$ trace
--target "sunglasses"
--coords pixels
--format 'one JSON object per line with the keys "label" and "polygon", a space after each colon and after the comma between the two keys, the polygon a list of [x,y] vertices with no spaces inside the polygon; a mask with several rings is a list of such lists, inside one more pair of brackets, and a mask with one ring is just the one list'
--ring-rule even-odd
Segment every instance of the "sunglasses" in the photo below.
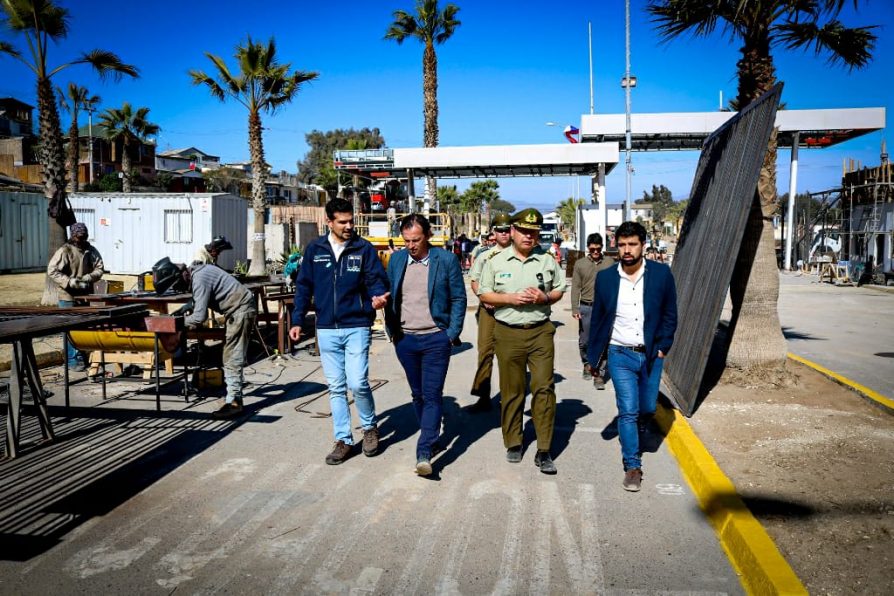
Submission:
{"label": "sunglasses", "polygon": [[598,247],[596,248],[588,248],[588,252],[591,253],[600,252],[602,251],[602,247]]}

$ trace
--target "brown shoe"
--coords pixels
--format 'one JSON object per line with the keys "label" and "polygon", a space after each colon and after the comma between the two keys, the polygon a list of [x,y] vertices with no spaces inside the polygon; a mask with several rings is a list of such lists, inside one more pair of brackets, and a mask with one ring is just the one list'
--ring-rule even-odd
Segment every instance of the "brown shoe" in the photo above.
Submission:
{"label": "brown shoe", "polygon": [[379,444],[379,432],[377,426],[363,431],[362,448],[363,453],[368,457],[372,457],[378,452]]}
{"label": "brown shoe", "polygon": [[632,492],[638,492],[641,488],[642,478],[643,474],[641,468],[634,468],[626,471],[622,486],[626,490]]}
{"label": "brown shoe", "polygon": [[352,445],[348,445],[343,441],[339,440],[334,445],[332,452],[327,455],[325,459],[326,464],[331,465],[337,465],[342,463],[350,457],[352,449]]}
{"label": "brown shoe", "polygon": [[605,390],[605,382],[601,375],[597,375],[593,377],[593,381],[594,387],[598,390]]}

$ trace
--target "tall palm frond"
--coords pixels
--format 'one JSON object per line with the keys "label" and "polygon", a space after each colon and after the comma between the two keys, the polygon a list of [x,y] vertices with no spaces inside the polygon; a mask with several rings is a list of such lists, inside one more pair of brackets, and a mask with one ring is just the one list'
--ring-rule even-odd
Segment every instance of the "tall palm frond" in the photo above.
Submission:
{"label": "tall palm frond", "polygon": [[194,69],[188,72],[193,84],[205,87],[211,95],[221,101],[232,99],[244,106],[248,112],[249,149],[252,163],[252,203],[255,214],[255,238],[252,247],[250,275],[259,275],[265,272],[265,252],[263,236],[266,201],[265,183],[267,175],[267,167],[264,156],[261,113],[273,114],[281,107],[293,101],[304,84],[318,78],[318,73],[310,71],[292,71],[289,63],[281,64],[277,61],[275,40],[271,37],[266,44],[253,41],[250,35],[245,42],[235,48],[234,57],[238,70],[231,70],[222,58],[210,53],[205,54],[214,67],[213,74]]}
{"label": "tall palm frond", "polygon": [[[0,54],[12,57],[25,65],[35,76],[40,139],[38,159],[41,164],[45,195],[48,201],[48,250],[51,255],[65,242],[65,227],[74,222],[74,216],[67,199],[65,157],[57,104],[51,78],[72,65],[91,64],[101,76],[139,76],[136,67],[124,63],[113,54],[102,50],[93,50],[68,63],[52,66],[49,61],[50,42],[57,44],[67,37],[70,29],[70,12],[52,0],[0,0],[0,24],[14,34],[23,37],[27,51],[17,48],[8,42],[0,42]],[[47,277],[42,303],[56,305],[57,290],[55,284]]]}

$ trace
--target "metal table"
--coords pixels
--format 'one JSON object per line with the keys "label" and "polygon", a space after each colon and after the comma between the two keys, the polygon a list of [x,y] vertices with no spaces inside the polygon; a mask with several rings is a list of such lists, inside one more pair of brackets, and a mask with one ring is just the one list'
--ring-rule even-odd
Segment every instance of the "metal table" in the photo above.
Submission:
{"label": "metal table", "polygon": [[[8,307],[0,308],[0,343],[12,344],[12,358],[9,387],[9,401],[7,417],[6,456],[12,458],[17,456],[20,436],[21,407],[26,391],[30,394],[36,409],[42,435],[45,441],[51,441],[55,438],[46,406],[44,393],[32,343],[33,339],[79,329],[86,329],[107,324],[120,324],[133,320],[141,320],[148,314],[141,304],[114,308],[46,308]],[[65,382],[67,389],[68,381],[66,377]]]}

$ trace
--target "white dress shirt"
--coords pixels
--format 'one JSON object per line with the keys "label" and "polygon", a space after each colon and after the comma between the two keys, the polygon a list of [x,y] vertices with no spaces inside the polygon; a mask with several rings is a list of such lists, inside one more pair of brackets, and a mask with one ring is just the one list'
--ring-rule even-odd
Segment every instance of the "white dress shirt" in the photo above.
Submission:
{"label": "white dress shirt", "polygon": [[622,265],[618,264],[617,269],[620,279],[617,305],[610,344],[631,347],[639,346],[644,344],[644,336],[643,332],[644,320],[643,292],[645,268],[645,263],[641,260],[641,266],[631,280],[623,270]]}
{"label": "white dress shirt", "polygon": [[339,242],[334,236],[331,232],[328,236],[328,241],[333,251],[336,261],[340,260],[340,257],[346,246],[346,242]]}

